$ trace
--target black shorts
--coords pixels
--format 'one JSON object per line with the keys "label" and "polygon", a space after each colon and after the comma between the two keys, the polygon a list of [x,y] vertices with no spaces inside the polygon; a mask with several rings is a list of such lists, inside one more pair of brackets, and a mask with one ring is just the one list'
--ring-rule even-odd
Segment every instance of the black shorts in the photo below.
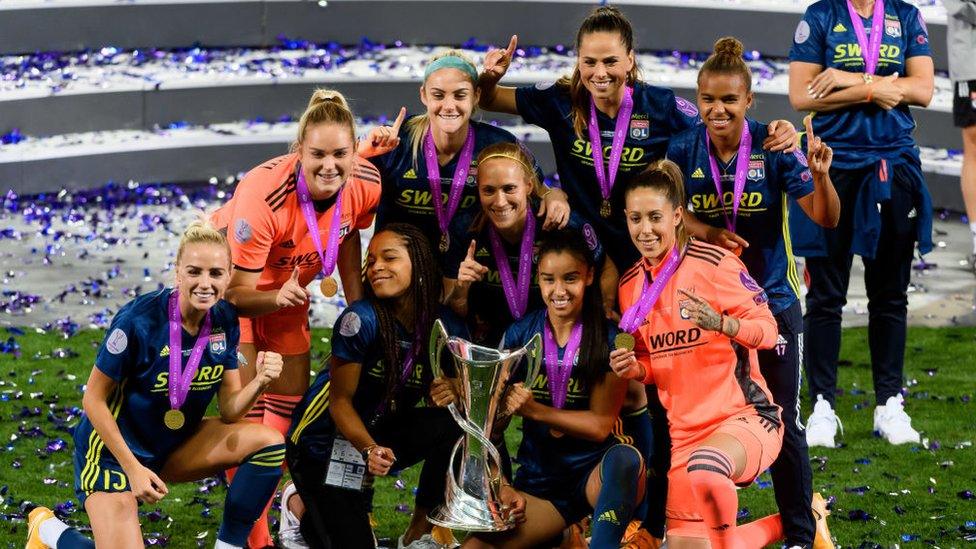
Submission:
{"label": "black shorts", "polygon": [[971,80],[967,81],[953,81],[953,114],[954,126],[963,128],[976,125],[976,80]]}

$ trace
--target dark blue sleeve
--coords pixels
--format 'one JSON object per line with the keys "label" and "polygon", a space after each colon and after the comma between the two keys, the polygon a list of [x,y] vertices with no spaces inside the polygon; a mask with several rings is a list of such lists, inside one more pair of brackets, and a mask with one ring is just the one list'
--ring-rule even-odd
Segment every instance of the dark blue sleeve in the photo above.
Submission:
{"label": "dark blue sleeve", "polygon": [[346,308],[336,321],[332,335],[332,354],[338,358],[348,362],[363,363],[366,356],[377,342],[377,320],[371,306],[364,300],[353,304]]}
{"label": "dark blue sleeve", "polygon": [[908,6],[905,12],[907,14],[903,19],[903,23],[905,30],[905,38],[906,42],[905,59],[918,56],[931,56],[931,49],[929,43],[929,37],[926,25],[922,14],[918,8],[914,6]]}
{"label": "dark blue sleeve", "polygon": [[553,126],[560,122],[560,112],[557,106],[558,96],[561,92],[554,83],[519,87],[515,89],[516,108],[521,117],[527,122],[545,128]]}
{"label": "dark blue sleeve", "polygon": [[524,322],[516,321],[506,329],[498,348],[505,349],[515,349],[520,347],[526,343],[527,339],[524,327]]}
{"label": "dark blue sleeve", "polygon": [[825,37],[826,21],[827,12],[819,4],[809,7],[795,29],[793,43],[789,53],[789,61],[796,61],[813,63],[825,66],[824,58],[826,47]]}
{"label": "dark blue sleeve", "polygon": [[598,264],[602,262],[605,252],[601,242],[593,226],[581,216],[575,212],[571,212],[569,221],[567,225],[567,229],[578,231],[584,236],[584,239],[593,257],[594,262]]}
{"label": "dark blue sleeve", "polygon": [[446,307],[442,307],[440,313],[440,317],[444,324],[447,331],[450,336],[454,336],[466,339],[470,338],[470,334],[467,325],[452,311]]}
{"label": "dark blue sleeve", "polygon": [[671,107],[671,112],[669,118],[673,136],[699,124],[701,120],[697,107],[691,102],[681,97],[674,95]]}
{"label": "dark blue sleeve", "polygon": [[240,335],[239,320],[235,309],[228,304],[227,309],[227,321],[225,325],[225,330],[227,341],[227,351],[222,362],[225,370],[233,370],[238,368],[238,356]]}
{"label": "dark blue sleeve", "polygon": [[132,372],[133,367],[140,361],[141,337],[136,326],[135,315],[131,313],[131,307],[126,307],[115,316],[99,349],[96,356],[95,365],[99,370],[114,381],[119,383]]}
{"label": "dark blue sleeve", "polygon": [[[676,137],[671,139],[666,154],[666,158],[678,165],[680,169],[684,172],[686,168],[687,158],[687,147],[684,142],[684,140]],[[685,179],[690,174],[684,173]]]}
{"label": "dark blue sleeve", "polygon": [[781,189],[794,199],[806,196],[814,191],[812,175],[807,166],[807,160],[805,154],[800,149],[790,153],[775,152],[770,154],[775,164],[775,172]]}

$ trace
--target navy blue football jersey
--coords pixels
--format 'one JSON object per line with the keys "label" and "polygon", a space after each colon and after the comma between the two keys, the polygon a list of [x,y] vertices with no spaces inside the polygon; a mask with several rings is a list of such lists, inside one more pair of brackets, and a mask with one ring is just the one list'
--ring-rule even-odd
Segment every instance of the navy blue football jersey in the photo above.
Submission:
{"label": "navy blue football jersey", "polygon": [[[171,408],[168,397],[169,355],[168,300],[173,289],[164,289],[137,297],[121,308],[114,318],[96,356],[95,367],[119,385],[108,401],[123,438],[135,457],[145,464],[163,460],[193,433],[219,389],[225,371],[236,369],[239,338],[238,316],[232,305],[222,300],[210,309],[211,333],[185,402],[180,409],[186,418],[183,427],[173,431],[164,425],[163,416]],[[74,432],[75,447],[108,452],[86,414]],[[197,339],[182,329],[181,345],[184,367]]]}
{"label": "navy blue football jersey", "polygon": [[[799,297],[799,279],[793,256],[790,238],[787,196],[796,199],[812,193],[815,188],[803,152],[788,153],[764,151],[761,144],[768,135],[767,126],[748,119],[752,142],[746,182],[739,205],[735,232],[747,240],[751,245],[743,251],[741,258],[751,274],[768,293],[770,310],[775,314],[789,307]],[[725,215],[732,219],[734,182],[737,154],[726,164],[717,158],[723,198],[718,198],[712,175],[705,140],[705,126],[685,131],[672,140],[667,153],[668,158],[676,163],[683,173],[689,209],[705,224],[726,228]]]}
{"label": "navy blue football jersey", "polygon": [[[588,474],[610,446],[617,442],[611,435],[601,442],[594,442],[566,435],[552,429],[544,423],[525,418],[522,424],[523,435],[517,454],[518,469],[515,474],[515,482],[518,486],[528,488],[537,487],[541,490],[562,483],[577,484],[582,476]],[[529,312],[506,330],[502,343],[502,348],[517,348],[529,342],[534,335],[543,332],[545,319],[545,308]],[[591,386],[575,372],[579,367],[579,352],[570,377],[564,410],[589,410]],[[545,365],[543,365],[531,386],[534,399],[541,404],[553,406]],[[612,342],[617,332],[616,326],[601,318],[607,324],[608,348],[612,349]],[[525,370],[521,367],[516,373],[516,380],[524,380]],[[601,372],[610,373],[609,364],[601,365]],[[565,349],[561,347],[558,351],[558,358],[563,359]]]}
{"label": "navy blue football jersey", "polygon": [[[408,223],[417,227],[429,238],[435,255],[439,255],[440,231],[431,198],[430,184],[422,144],[415,159],[410,139],[409,124],[405,122],[400,128],[400,145],[393,151],[370,159],[380,172],[382,180],[382,191],[376,217],[376,229],[381,229],[389,223],[398,222]],[[490,145],[501,142],[517,143],[516,137],[506,130],[482,122],[470,121],[475,133],[474,150],[459,205],[449,229],[450,239],[462,236],[466,228],[455,221],[460,217],[480,209],[477,188],[477,158],[480,152]],[[460,154],[456,154],[448,164],[440,167],[442,203],[446,206],[454,174]],[[535,168],[540,181],[545,178],[537,164]]]}
{"label": "navy blue football jersey", "polygon": [[[366,300],[360,300],[349,305],[336,320],[331,339],[333,356],[343,361],[362,365],[353,402],[353,407],[367,427],[378,418],[386,393],[387,366],[384,362],[378,316],[372,304]],[[336,426],[328,410],[330,381],[329,370],[323,370],[317,376],[293,412],[288,438],[306,454],[324,460],[328,459],[336,432]],[[401,410],[413,407],[428,395],[430,375],[426,371],[429,367],[427,343],[431,334],[425,334],[420,339],[422,346],[404,385],[395,393],[396,409]],[[467,338],[468,332],[464,325],[451,310],[442,307],[438,313],[449,335]],[[412,338],[398,322],[397,327],[401,356],[407,356],[413,343]],[[445,369],[454,366],[445,364]]]}
{"label": "navy blue football jersey", "polygon": [[[595,173],[588,134],[579,137],[573,128],[569,90],[559,85],[542,85],[516,88],[516,103],[519,114],[528,122],[541,127],[548,132],[554,150],[561,187],[568,195],[571,208],[593,224],[606,248],[608,255],[622,272],[640,257],[630,240],[623,211],[623,191],[629,179],[641,172],[651,163],[664,157],[670,138],[680,132],[699,123],[698,109],[691,103],[675,95],[672,90],[637,82],[633,91],[633,108],[616,180],[610,196],[612,215],[608,218],[601,217],[599,211],[603,200]],[[604,163],[608,163],[616,121],[598,110],[597,114],[604,154]]]}
{"label": "navy blue football jersey", "polygon": [[[468,296],[468,322],[475,342],[487,346],[496,347],[506,326],[510,325],[514,319],[510,311],[493,252],[486,221],[480,230],[472,227],[475,217],[468,217],[468,225],[470,229],[464,237],[453,242],[446,259],[445,277],[455,279],[460,265],[465,258],[471,241],[476,241],[475,260],[489,269],[482,280],[471,285]],[[595,263],[599,265],[604,257],[604,249],[595,228],[573,210],[565,229],[582,233],[594,257]],[[538,285],[538,247],[542,232],[542,221],[536,216],[536,240],[533,251],[527,311],[542,308],[543,304]],[[520,243],[511,244],[501,239],[513,277],[517,281]],[[535,213],[538,209],[535,204],[532,209]]]}
{"label": "navy blue football jersey", "polygon": [[[913,135],[915,122],[907,105],[900,105],[889,111],[872,104],[859,104],[832,111],[817,113],[812,120],[815,133],[834,149],[833,165],[843,169],[853,169],[874,163],[878,158],[895,156],[901,150],[915,146]],[[789,57],[791,61],[806,62],[850,72],[861,73],[867,70],[846,4],[846,0],[821,0],[808,7],[796,29]],[[928,34],[922,15],[916,7],[901,0],[887,0],[884,4],[884,25],[876,74],[883,77],[896,73],[906,75],[906,59],[918,56],[931,56]],[[872,16],[860,19],[870,40]]]}

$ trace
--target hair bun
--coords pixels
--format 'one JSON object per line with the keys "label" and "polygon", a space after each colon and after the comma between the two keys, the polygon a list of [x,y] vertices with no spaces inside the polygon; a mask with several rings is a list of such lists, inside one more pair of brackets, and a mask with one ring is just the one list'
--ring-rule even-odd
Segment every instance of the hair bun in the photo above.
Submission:
{"label": "hair bun", "polygon": [[729,36],[721,38],[715,42],[714,49],[714,54],[717,55],[741,58],[744,52],[744,47],[741,41],[734,37]]}

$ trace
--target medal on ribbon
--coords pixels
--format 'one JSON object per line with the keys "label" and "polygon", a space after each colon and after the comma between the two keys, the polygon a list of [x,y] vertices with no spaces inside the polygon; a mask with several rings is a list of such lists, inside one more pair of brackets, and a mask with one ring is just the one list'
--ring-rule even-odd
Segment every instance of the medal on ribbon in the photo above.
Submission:
{"label": "medal on ribbon", "polygon": [[185,367],[182,364],[182,316],[179,307],[179,289],[173,289],[168,299],[169,339],[168,396],[171,409],[164,414],[164,425],[171,430],[179,430],[185,425],[185,416],[180,409],[185,402],[191,386],[192,380],[196,374],[211,332],[211,322],[209,310],[206,314],[200,328],[197,338]]}
{"label": "medal on ribbon", "polygon": [[449,224],[459,206],[473,155],[475,139],[475,130],[473,125],[469,125],[467,136],[458,157],[456,166],[453,174],[446,205],[442,203],[442,185],[436,147],[433,138],[432,131],[428,129],[424,141],[424,154],[433,207],[441,234],[439,249],[441,253],[446,253],[449,247]]}
{"label": "medal on ribbon", "polygon": [[[566,344],[562,360],[558,359],[558,343],[551,327],[547,311],[544,321],[544,355],[550,393],[553,406],[559,409],[564,407],[568,392],[568,387],[576,357],[581,343],[582,333],[582,322],[577,319],[572,328]],[[535,380],[526,380],[531,385]]]}
{"label": "medal on ribbon", "polygon": [[299,204],[309,234],[322,263],[322,272],[324,277],[320,284],[320,289],[325,297],[332,297],[336,295],[338,288],[338,283],[331,275],[335,268],[337,262],[343,193],[344,187],[338,190],[335,201],[332,207],[333,212],[329,230],[328,244],[324,250],[323,247],[311,195],[306,182],[303,168],[299,164],[296,188]]}
{"label": "medal on ribbon", "polygon": [[608,166],[604,164],[602,141],[598,123],[597,110],[595,103],[591,95],[590,102],[590,114],[588,126],[588,132],[594,168],[602,197],[600,212],[601,217],[608,218],[611,214],[610,196],[615,182],[628,130],[628,126],[633,108],[633,87],[627,86],[616,119]]}
{"label": "medal on ribbon", "polygon": [[526,207],[526,216],[519,253],[517,280],[513,276],[510,265],[499,235],[493,225],[489,225],[489,238],[491,243],[493,256],[499,272],[499,276],[510,312],[516,321],[524,315],[528,302],[529,287],[532,268],[532,255],[535,238],[535,219],[531,208]]}
{"label": "medal on ribbon", "polygon": [[731,232],[735,233],[737,214],[747,177],[752,143],[752,138],[747,119],[743,121],[743,126],[737,153],[734,180],[732,214],[730,218],[724,201],[721,178],[716,157],[712,150],[710,139],[707,129],[703,130],[705,134],[705,139],[711,173],[719,203],[722,207],[722,212],[725,219],[726,228]]}
{"label": "medal on ribbon", "polygon": [[884,0],[875,0],[871,25],[871,36],[867,37],[862,20],[850,0],[846,0],[846,4],[853,29],[856,35],[865,65],[865,72],[869,74],[875,74],[879,58],[883,32],[882,27],[884,23]]}
{"label": "medal on ribbon", "polygon": [[[620,330],[628,335],[636,331],[647,316],[660,296],[664,288],[681,263],[682,255],[675,244],[660,271],[652,283],[648,284],[646,273],[640,297],[623,314],[619,326]],[[625,347],[629,350],[633,348],[633,336],[629,339],[619,337],[624,334],[619,334],[615,339],[615,345],[622,347],[629,342],[630,347]]]}

